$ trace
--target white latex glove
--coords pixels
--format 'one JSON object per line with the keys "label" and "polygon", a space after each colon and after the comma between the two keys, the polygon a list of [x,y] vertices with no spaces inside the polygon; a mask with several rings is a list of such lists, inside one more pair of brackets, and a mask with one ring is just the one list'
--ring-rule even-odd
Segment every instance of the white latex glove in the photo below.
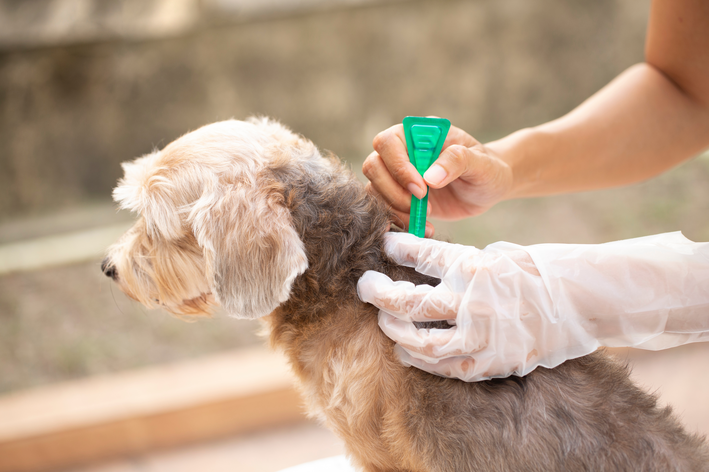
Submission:
{"label": "white latex glove", "polygon": [[[539,366],[553,368],[566,360],[589,354],[600,346],[619,347],[624,346],[656,350],[709,339],[709,243],[694,243],[678,232],[596,245],[543,244],[524,247],[502,241],[480,249],[420,238],[404,233],[388,233],[385,237],[385,250],[397,263],[415,268],[418,272],[442,279],[438,287],[393,281],[384,275],[370,270],[357,283],[360,299],[379,307],[379,326],[397,345],[398,354],[404,363],[440,375],[470,381],[527,374]],[[447,320],[455,326],[450,329],[417,329],[411,321]]]}

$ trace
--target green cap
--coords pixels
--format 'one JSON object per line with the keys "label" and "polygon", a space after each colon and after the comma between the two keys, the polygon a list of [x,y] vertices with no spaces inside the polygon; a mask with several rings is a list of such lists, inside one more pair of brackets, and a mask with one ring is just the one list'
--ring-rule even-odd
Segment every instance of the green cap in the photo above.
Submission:
{"label": "green cap", "polygon": [[[421,176],[425,173],[440,154],[444,142],[450,128],[450,121],[446,119],[409,116],[403,119],[403,123],[409,159]],[[409,232],[419,237],[424,237],[426,220],[428,193],[428,188],[424,199],[419,199],[412,195],[409,228]]]}

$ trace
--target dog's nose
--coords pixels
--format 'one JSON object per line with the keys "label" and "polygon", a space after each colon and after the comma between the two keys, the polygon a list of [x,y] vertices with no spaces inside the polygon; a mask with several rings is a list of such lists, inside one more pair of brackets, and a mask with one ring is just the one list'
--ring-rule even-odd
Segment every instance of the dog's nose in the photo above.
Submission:
{"label": "dog's nose", "polygon": [[108,258],[106,258],[102,261],[101,265],[101,269],[104,274],[109,277],[115,280],[117,275],[117,273],[115,268],[116,267],[111,264]]}

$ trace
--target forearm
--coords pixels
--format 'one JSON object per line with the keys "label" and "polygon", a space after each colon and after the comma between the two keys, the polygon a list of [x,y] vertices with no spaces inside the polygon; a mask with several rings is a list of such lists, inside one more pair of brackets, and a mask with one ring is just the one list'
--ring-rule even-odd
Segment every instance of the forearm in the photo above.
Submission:
{"label": "forearm", "polygon": [[528,197],[605,188],[637,182],[654,176],[696,155],[709,145],[709,108],[683,91],[663,74],[649,64],[640,64],[630,68],[600,91],[567,115],[554,121],[516,133],[486,145],[512,168],[513,184],[505,198]]}
{"label": "forearm", "polygon": [[541,244],[524,248],[534,261],[554,306],[553,319],[575,319],[586,332],[605,346],[631,346],[651,349],[669,347],[709,339],[709,243],[694,243],[676,232],[598,245]]}

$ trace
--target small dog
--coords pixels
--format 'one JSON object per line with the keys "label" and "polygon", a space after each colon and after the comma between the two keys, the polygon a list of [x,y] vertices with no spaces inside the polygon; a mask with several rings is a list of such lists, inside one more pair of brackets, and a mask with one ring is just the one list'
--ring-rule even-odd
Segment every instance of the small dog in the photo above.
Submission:
{"label": "small dog", "polygon": [[381,249],[391,216],[386,206],[370,194],[334,156],[324,158],[312,143],[268,119],[251,119],[246,122],[231,120],[205,126],[174,141],[163,149],[123,165],[126,174],[113,193],[121,207],[140,213],[141,217],[119,242],[111,247],[101,269],[129,296],[150,307],[158,305],[179,316],[206,315],[216,303],[237,318],[262,318],[269,328],[271,345],[284,350],[299,380],[309,411],[343,439],[352,462],[365,471],[669,471],[709,471],[709,450],[702,438],[686,433],[668,408],[657,408],[656,399],[630,383],[628,369],[600,352],[564,363],[555,369],[539,368],[523,378],[515,377],[472,383],[439,377],[400,364],[389,339],[378,329],[376,308],[359,300],[355,286],[365,270],[377,270],[394,279],[435,285],[438,281],[393,263]]}

